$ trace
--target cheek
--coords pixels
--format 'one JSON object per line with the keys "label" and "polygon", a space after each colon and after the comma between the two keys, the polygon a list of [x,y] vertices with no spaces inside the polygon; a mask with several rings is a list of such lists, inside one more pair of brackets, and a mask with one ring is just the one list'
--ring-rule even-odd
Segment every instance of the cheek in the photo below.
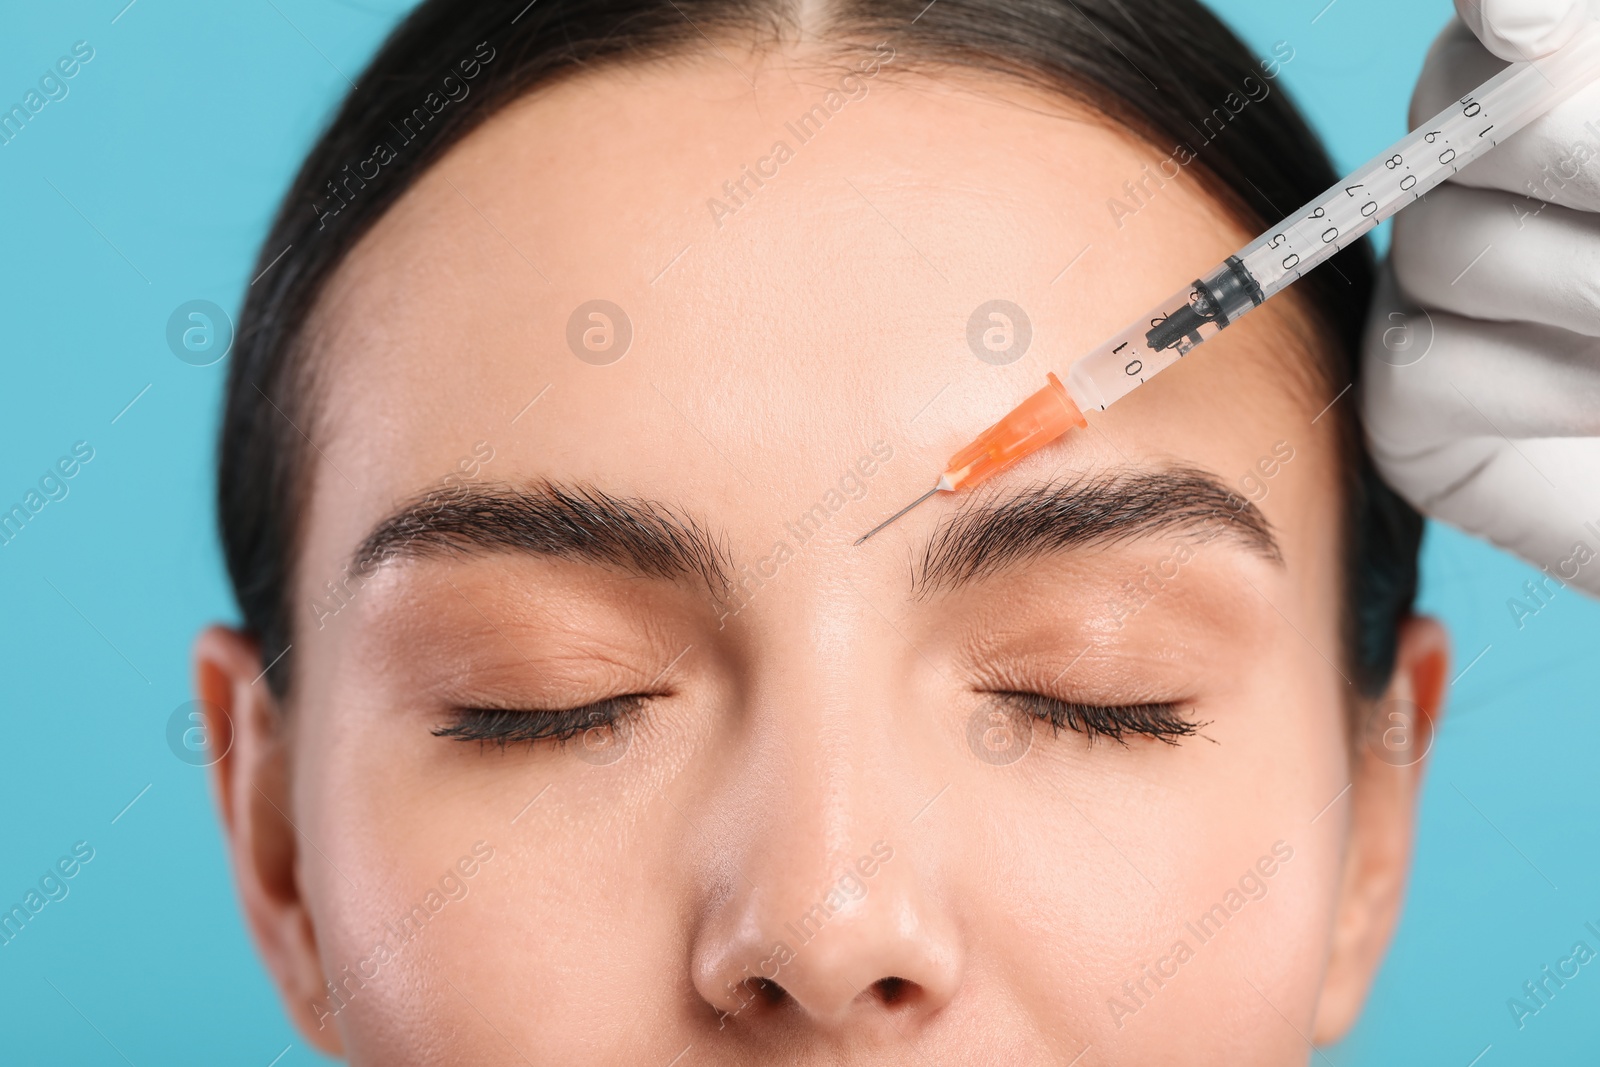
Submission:
{"label": "cheek", "polygon": [[[658,749],[642,735],[617,764],[589,764],[567,752],[485,748],[433,738],[400,708],[363,706],[358,694],[345,690],[321,707],[296,707],[308,728],[294,739],[297,821],[317,848],[307,850],[305,882],[325,976],[341,983],[350,974],[377,975],[359,986],[336,1017],[355,1061],[398,1062],[449,1034],[451,1060],[498,1063],[505,1053],[502,1039],[483,1025],[483,1016],[535,1062],[637,1062],[642,1054],[633,1044],[650,1034],[616,1024],[619,1001],[642,1007],[675,996],[684,966],[683,878],[672,843],[681,839],[682,822],[651,784],[665,776]],[[438,885],[469,854],[479,861],[462,897],[452,901]],[[380,942],[392,950],[389,963],[363,965]],[[486,862],[472,850],[479,841],[494,849]]]}
{"label": "cheek", "polygon": [[[1071,1018],[1075,1033],[1117,1062],[1158,1062],[1181,1044],[1199,1061],[1226,1054],[1229,1040],[1214,1020],[1247,1016],[1267,1050],[1282,1031],[1281,1063],[1304,1055],[1304,1045],[1243,979],[1256,983],[1291,1019],[1311,1018],[1333,927],[1344,811],[1338,804],[1312,823],[1347,780],[1337,692],[1308,694],[1287,675],[1254,663],[1230,697],[1199,717],[1212,721],[1203,734],[1174,750],[1123,751],[1099,747],[1085,758],[1076,739],[1035,737],[1035,745],[1069,744],[1078,755],[1055,757],[1041,746],[1010,771],[965,783],[971,811],[992,819],[966,829],[967,840],[986,842],[969,860],[970,868],[989,871],[987,884],[971,887],[984,943],[1000,948],[1007,972],[1035,1018]],[[1259,900],[1239,890],[1239,880],[1276,847],[1294,854],[1278,865]]]}

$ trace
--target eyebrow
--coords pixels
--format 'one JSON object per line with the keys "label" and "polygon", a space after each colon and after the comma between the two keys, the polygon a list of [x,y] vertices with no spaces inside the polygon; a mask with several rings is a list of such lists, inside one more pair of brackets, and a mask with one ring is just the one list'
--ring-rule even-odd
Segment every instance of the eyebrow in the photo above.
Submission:
{"label": "eyebrow", "polygon": [[1150,536],[1187,535],[1198,544],[1224,537],[1281,566],[1284,558],[1268,521],[1258,508],[1208,472],[1187,466],[1151,471],[1122,471],[1065,483],[1046,483],[1005,495],[973,501],[942,523],[925,546],[914,573],[913,590],[920,595],[951,589],[1013,565],[1074,548],[1122,543]]}
{"label": "eyebrow", "polygon": [[527,486],[459,485],[434,489],[407,503],[378,524],[356,549],[353,567],[364,574],[392,559],[507,550],[619,567],[646,577],[666,579],[699,578],[716,596],[731,585],[729,558],[722,544],[694,520],[660,504],[646,500],[617,497],[587,485],[563,485],[546,481]]}

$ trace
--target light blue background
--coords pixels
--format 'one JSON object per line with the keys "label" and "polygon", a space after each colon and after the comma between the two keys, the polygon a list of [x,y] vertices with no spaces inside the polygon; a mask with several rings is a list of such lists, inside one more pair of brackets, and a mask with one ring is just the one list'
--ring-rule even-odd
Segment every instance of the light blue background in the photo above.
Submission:
{"label": "light blue background", "polygon": [[[319,1060],[292,1033],[243,929],[202,772],[174,759],[163,736],[169,713],[189,698],[188,645],[201,624],[234,615],[213,531],[210,474],[223,364],[198,369],[174,358],[163,337],[170,312],[197,297],[237,310],[271,212],[318,127],[406,4],[398,0],[136,0],[64,0],[8,2],[0,20],[0,103],[11,104],[75,41],[88,39],[97,55],[0,155],[0,511],[17,501],[76,440],[90,441],[95,457],[0,555],[0,696],[7,750],[0,778],[0,904],[10,906],[73,841],[88,840],[97,851],[62,901],[49,904],[0,955],[0,1058],[9,1063],[140,1064],[305,1064]],[[1461,665],[1488,649],[1455,686],[1427,785],[1417,866],[1405,919],[1361,1026],[1327,1063],[1466,1065],[1486,1049],[1480,1067],[1594,1061],[1600,1011],[1600,966],[1590,966],[1519,1033],[1505,1001],[1582,936],[1583,920],[1600,920],[1600,715],[1600,607],[1566,591],[1519,631],[1506,605],[1535,571],[1446,529],[1432,528],[1426,549],[1424,603],[1450,624]],[[1444,0],[1218,0],[1217,6],[1261,55],[1282,39],[1297,49],[1282,78],[1330,142],[1341,168],[1353,166],[1403,132],[1404,106],[1428,42],[1450,12]]]}

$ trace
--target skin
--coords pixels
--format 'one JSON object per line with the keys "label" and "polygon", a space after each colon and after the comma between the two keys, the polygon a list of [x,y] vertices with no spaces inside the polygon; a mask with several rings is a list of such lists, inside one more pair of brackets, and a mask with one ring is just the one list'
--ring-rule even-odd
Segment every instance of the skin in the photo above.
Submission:
{"label": "skin", "polygon": [[[962,585],[912,592],[912,560],[961,503],[941,495],[859,549],[852,540],[925,489],[955,449],[1080,353],[1249,239],[1190,174],[1170,183],[1119,229],[1105,203],[1160,154],[1094,116],[1020,88],[884,70],[720,227],[706,201],[761,156],[841,75],[814,56],[725,54],[582,75],[505,109],[428,171],[348,257],[314,321],[322,400],[296,584],[292,700],[276,705],[249,635],[214,627],[197,642],[198,689],[227,748],[214,780],[246,914],[290,1014],[312,1045],[359,1063],[667,1063],[688,1048],[684,1063],[1132,1063],[1297,1064],[1352,1025],[1398,916],[1423,763],[1396,767],[1347,740],[1334,438],[1294,300],[1278,300],[1055,445],[995,479],[980,498],[1108,473],[1195,467],[1256,500],[1283,554],[1275,563],[1235,538],[1168,532],[1047,554]],[[493,453],[459,481],[503,487],[579,483],[679,510],[768,578],[733,611],[700,581],[505,550],[391,558],[339,605],[326,592],[374,525],[457,469],[482,441]],[[432,735],[464,704],[560,709],[637,691],[653,695],[627,727],[591,737],[621,758],[586,759],[585,739],[502,749]],[[1175,700],[1201,731],[1175,745],[1135,736],[1125,745],[994,715],[997,690],[1028,690],[1099,705]],[[1438,715],[1448,655],[1439,626],[1409,620],[1387,698]],[[635,331],[626,357],[606,367],[579,361],[564,343],[571,310],[597,296],[624,307]],[[971,309],[998,296],[1023,306],[1034,325],[1030,351],[1006,367],[977,360],[965,341]],[[1014,763],[980,759],[969,724],[1017,730],[1029,747]],[[1124,585],[1183,549],[1188,561],[1135,611]],[[406,944],[385,931],[451,873],[422,934]],[[1209,940],[1185,928],[1233,890],[1241,904]],[[789,927],[831,893],[838,908],[803,945]],[[784,525],[822,502],[829,521],[803,545]],[[777,986],[756,997],[736,984],[764,967]],[[1268,479],[1257,466],[1282,441],[1294,452]],[[893,451],[868,477],[855,466],[877,443]],[[853,469],[865,495],[827,497]],[[324,982],[347,982],[336,1012]]]}

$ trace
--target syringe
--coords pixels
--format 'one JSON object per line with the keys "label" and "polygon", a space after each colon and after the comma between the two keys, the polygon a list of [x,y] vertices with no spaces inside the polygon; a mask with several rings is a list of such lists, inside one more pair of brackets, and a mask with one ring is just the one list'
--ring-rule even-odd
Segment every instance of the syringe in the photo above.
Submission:
{"label": "syringe", "polygon": [[1068,429],[1087,426],[1082,411],[1105,409],[1328,259],[1600,75],[1600,24],[1591,23],[1576,39],[1549,57],[1510,65],[1251,242],[1212,271],[1157,305],[1115,336],[1070,365],[1065,386],[1052,372],[1046,384],[952,457],[934,488],[856,540],[857,546],[935,494],[973,487],[1062,436]]}

